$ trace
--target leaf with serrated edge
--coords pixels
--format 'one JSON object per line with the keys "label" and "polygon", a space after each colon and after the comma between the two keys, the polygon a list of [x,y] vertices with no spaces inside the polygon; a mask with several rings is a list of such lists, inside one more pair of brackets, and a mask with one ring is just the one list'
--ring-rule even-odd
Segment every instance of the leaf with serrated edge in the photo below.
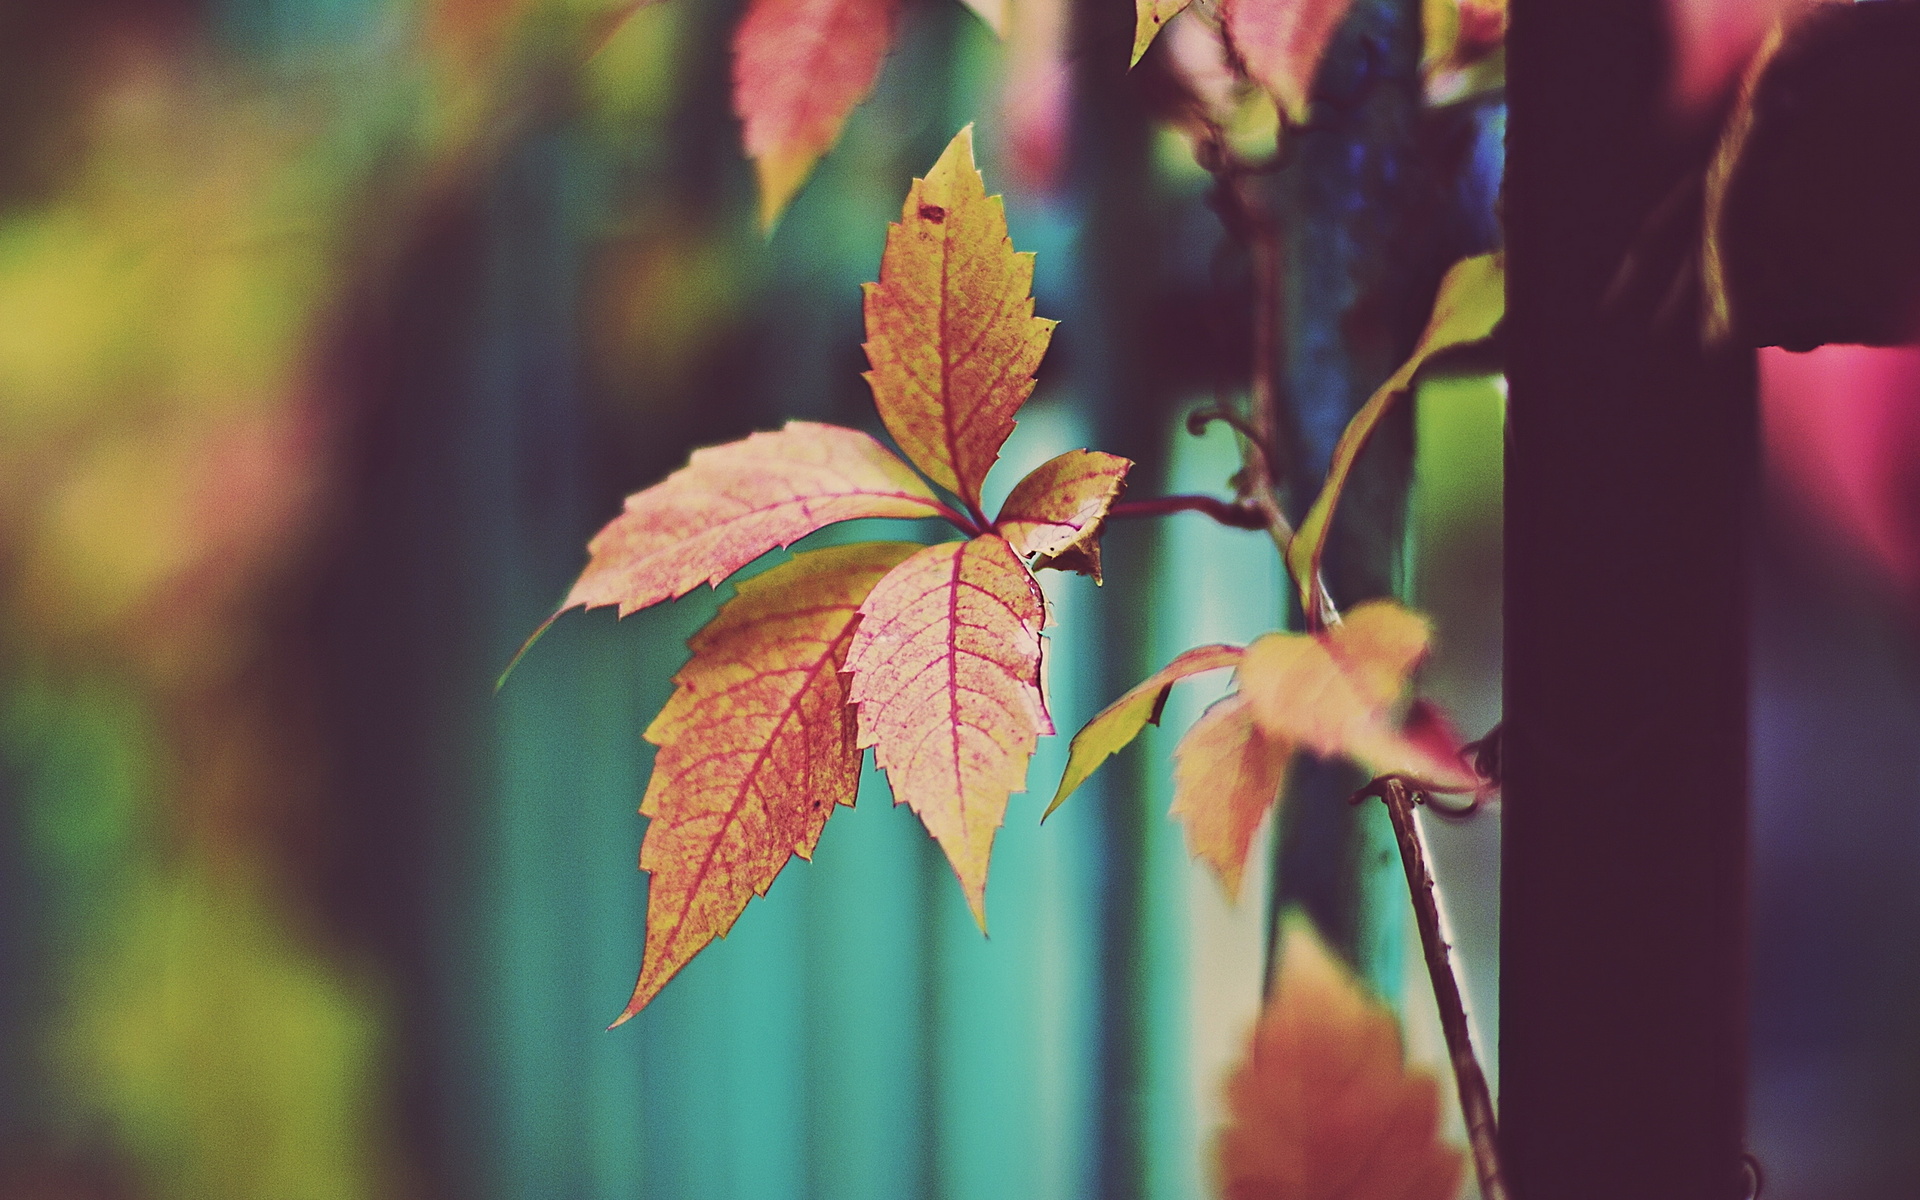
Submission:
{"label": "leaf with serrated edge", "polygon": [[[1079,569],[1099,579],[1097,548],[1101,523],[1122,489],[1132,461],[1115,455],[1076,449],[1058,456],[1037,467],[1015,486],[1000,510],[995,526],[1019,554],[1035,558],[1035,565]],[[1085,552],[1077,558],[1068,555],[1077,550]]]}
{"label": "leaf with serrated edge", "polygon": [[1318,634],[1267,633],[1247,647],[1238,671],[1239,688],[1251,703],[1255,720],[1269,737],[1291,742],[1324,757],[1345,757],[1364,764],[1377,773],[1399,775],[1430,791],[1472,791],[1482,783],[1462,762],[1437,755],[1430,746],[1404,738],[1393,725],[1390,711],[1428,647],[1427,619],[1388,601],[1371,601],[1354,608],[1341,624]]}
{"label": "leaf with serrated edge", "polygon": [[1227,1124],[1214,1147],[1219,1194],[1230,1200],[1453,1200],[1461,1187],[1465,1163],[1460,1152],[1440,1141],[1440,1085],[1428,1074],[1406,1068],[1398,1025],[1390,1009],[1367,993],[1325,948],[1304,917],[1292,912],[1284,920],[1278,978],[1242,1060],[1226,1085]]}
{"label": "leaf with serrated edge", "polygon": [[1250,76],[1271,94],[1294,124],[1306,124],[1311,88],[1321,60],[1332,37],[1354,0],[1220,0],[1219,9],[1222,27]]}
{"label": "leaf with serrated edge", "polygon": [[715,584],[769,550],[787,545],[833,522],[868,517],[919,518],[943,514],[945,508],[913,471],[868,434],[836,426],[795,421],[774,433],[757,433],[739,441],[694,452],[688,465],[653,487],[629,496],[623,513],[602,529],[589,544],[590,561],[560,609],[618,604],[621,616],[688,592],[701,583]]}
{"label": "leaf with serrated edge", "polygon": [[1049,815],[1107,759],[1133,741],[1149,723],[1157,723],[1171,685],[1188,676],[1237,665],[1243,652],[1241,647],[1216,644],[1190,649],[1132,689],[1090,720],[1072,739],[1067,767],[1045,815]]}
{"label": "leaf with serrated edge", "polygon": [[847,660],[851,700],[857,709],[860,747],[874,747],[875,763],[886,771],[897,803],[908,803],[941,844],[984,931],[984,892],[992,843],[1012,792],[1024,790],[1027,767],[1039,734],[1054,732],[1044,706],[1040,677],[1045,603],[1037,584],[1002,537],[990,535],[926,548],[897,567],[877,585],[865,603]]}
{"label": "leaf with serrated edge", "polygon": [[1504,267],[1498,254],[1464,259],[1448,271],[1440,286],[1431,318],[1412,355],[1372,396],[1352,418],[1336,444],[1324,484],[1287,550],[1288,566],[1308,612],[1315,612],[1315,580],[1335,509],[1345,483],[1362,448],[1391,405],[1412,386],[1416,374],[1429,358],[1440,351],[1481,341],[1491,336],[1504,314]]}
{"label": "leaf with serrated edge", "polygon": [[1263,816],[1278,798],[1292,747],[1265,734],[1254,722],[1250,705],[1243,695],[1232,694],[1216,702],[1192,725],[1175,750],[1175,793],[1170,815],[1184,824],[1190,853],[1214,869],[1230,899],[1237,900],[1250,842]]}
{"label": "leaf with serrated edge", "polygon": [[735,32],[733,44],[733,107],[743,123],[744,149],[754,162],[759,183],[762,225],[770,228],[807,177],[816,161],[836,143],[848,115],[873,89],[887,54],[900,0],[754,0]]}
{"label": "leaf with serrated edge", "polygon": [[727,932],[753,895],[764,895],[791,856],[810,857],[832,808],[855,800],[861,758],[841,671],[853,636],[859,607],[880,579],[921,547],[908,543],[866,543],[808,552],[738,585],[737,593],[689,643],[693,656],[675,677],[676,691],[645,733],[660,748],[640,812],[652,819],[641,847],[640,866],[651,873],[643,965],[632,998],[616,1025],[639,1012],[700,949]]}
{"label": "leaf with serrated edge", "polygon": [[1000,197],[987,197],[983,178],[974,165],[970,125],[954,138],[926,178],[913,181],[898,223],[890,224],[878,282],[864,285],[865,349],[872,369],[866,373],[881,419],[908,458],[937,483],[977,507],[982,483],[1014,425],[1013,416],[1026,399],[1056,323],[1032,316],[1033,255],[1012,250]]}
{"label": "leaf with serrated edge", "polygon": [[1136,0],[1136,31],[1129,67],[1137,64],[1165,25],[1190,5],[1193,0]]}

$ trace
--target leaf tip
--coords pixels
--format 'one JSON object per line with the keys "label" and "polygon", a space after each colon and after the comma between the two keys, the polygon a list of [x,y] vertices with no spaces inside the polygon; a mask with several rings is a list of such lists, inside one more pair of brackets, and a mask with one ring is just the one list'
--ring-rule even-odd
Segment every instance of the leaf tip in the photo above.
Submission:
{"label": "leaf tip", "polygon": [[771,238],[787,207],[808,177],[818,157],[817,153],[806,149],[795,148],[768,152],[754,159],[760,196],[759,217],[762,233]]}

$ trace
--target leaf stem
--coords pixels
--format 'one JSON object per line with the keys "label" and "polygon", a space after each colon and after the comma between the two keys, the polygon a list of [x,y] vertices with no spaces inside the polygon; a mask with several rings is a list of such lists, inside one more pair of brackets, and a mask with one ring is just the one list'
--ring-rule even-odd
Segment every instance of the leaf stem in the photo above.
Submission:
{"label": "leaf stem", "polygon": [[1266,517],[1258,511],[1244,504],[1229,502],[1207,495],[1175,495],[1117,502],[1107,512],[1108,519],[1162,516],[1183,511],[1201,512],[1224,526],[1252,530],[1263,530],[1268,527]]}
{"label": "leaf stem", "polygon": [[968,503],[970,514],[964,514],[950,506],[936,501],[937,515],[947,521],[970,538],[977,537],[993,528],[992,523],[987,520],[975,504]]}
{"label": "leaf stem", "polygon": [[1429,973],[1453,1069],[1470,1148],[1484,1200],[1511,1200],[1504,1181],[1498,1146],[1497,1120],[1486,1081],[1472,1046],[1470,1029],[1441,925],[1433,879],[1427,865],[1422,839],[1413,811],[1417,796],[1400,777],[1387,776],[1375,780],[1354,797],[1356,801],[1376,796],[1386,805],[1399,846]]}

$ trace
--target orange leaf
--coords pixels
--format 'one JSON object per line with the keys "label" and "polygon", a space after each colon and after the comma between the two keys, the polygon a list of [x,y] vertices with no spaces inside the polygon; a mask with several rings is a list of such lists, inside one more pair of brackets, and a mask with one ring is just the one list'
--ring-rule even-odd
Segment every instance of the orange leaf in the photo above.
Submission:
{"label": "orange leaf", "polygon": [[1292,749],[1285,742],[1265,735],[1254,721],[1251,706],[1243,695],[1234,693],[1213,704],[1183,737],[1175,752],[1175,795],[1170,815],[1184,823],[1191,855],[1211,865],[1220,878],[1230,899],[1237,899],[1251,839],[1265,813],[1278,797]]}
{"label": "orange leaf", "polygon": [[1100,577],[1098,552],[1100,528],[1107,512],[1120,493],[1132,461],[1110,454],[1077,449],[1058,456],[1034,469],[1016,485],[1001,508],[995,527],[1021,555],[1033,556],[1035,567],[1054,566]]}
{"label": "orange leaf", "polygon": [[1352,0],[1221,0],[1219,8],[1223,29],[1253,79],[1273,96],[1284,112],[1297,125],[1308,120],[1309,95],[1319,64],[1333,35],[1351,6]]}
{"label": "orange leaf", "polygon": [[645,733],[660,748],[640,812],[652,819],[641,847],[640,866],[651,873],[644,961],[634,993],[616,1025],[637,1013],[700,949],[729,930],[753,894],[764,895],[791,855],[809,859],[832,808],[855,800],[860,763],[842,670],[861,603],[880,579],[919,548],[907,543],[866,543],[808,552],[740,584],[736,594],[690,642],[693,658],[675,677],[676,691]]}
{"label": "orange leaf", "polygon": [[899,223],[890,224],[878,282],[865,285],[866,350],[872,369],[866,373],[882,420],[905,454],[933,480],[977,509],[982,483],[1014,425],[1013,416],[1035,386],[1032,376],[1045,352],[1056,322],[1034,317],[1031,294],[1033,255],[1012,250],[1000,197],[987,197],[983,178],[974,165],[970,125],[954,138],[928,175],[912,184]]}
{"label": "orange leaf", "polygon": [[795,421],[774,433],[757,433],[739,441],[694,452],[688,465],[653,487],[628,497],[624,512],[602,529],[589,544],[590,561],[560,609],[618,604],[621,616],[685,593],[704,581],[713,586],[766,551],[787,545],[830,523],[861,517],[915,518],[940,515],[947,510],[912,470],[868,434],[836,426]]}
{"label": "orange leaf", "polygon": [[754,0],[735,34],[733,45],[733,106],[742,121],[745,152],[754,160],[760,187],[762,224],[769,229],[807,177],[817,159],[834,145],[849,114],[874,88],[891,40],[900,0]]}
{"label": "orange leaf", "polygon": [[1473,791],[1481,782],[1461,761],[1436,753],[1430,742],[1409,740],[1393,727],[1390,711],[1428,647],[1427,619],[1388,601],[1372,601],[1355,607],[1341,624],[1318,634],[1267,633],[1248,646],[1239,668],[1240,691],[1250,700],[1255,721],[1269,737],[1295,743],[1324,757],[1343,756],[1363,763],[1379,773],[1400,775],[1431,791]]}
{"label": "orange leaf", "polygon": [[1219,1189],[1225,1200],[1454,1200],[1462,1182],[1464,1162],[1459,1152],[1438,1140],[1439,1089],[1431,1075],[1406,1069],[1398,1025],[1390,1010],[1365,992],[1323,946],[1305,919],[1295,914],[1286,919],[1277,984],[1252,1035],[1246,1056],[1226,1086],[1229,1123],[1216,1144]]}
{"label": "orange leaf", "polygon": [[947,855],[977,920],[985,929],[984,894],[991,846],[1011,793],[1025,788],[1026,768],[1040,733],[1053,733],[1040,688],[1041,630],[1045,622],[1045,599],[1004,538],[988,533],[975,539],[925,548],[887,575],[867,598],[847,661],[851,700],[858,708],[859,746],[874,747],[876,764],[886,770],[897,802],[909,803]]}
{"label": "orange leaf", "polygon": [[1056,792],[1043,817],[1050,814],[1108,758],[1133,741],[1148,723],[1157,723],[1173,683],[1188,676],[1236,665],[1244,651],[1239,647],[1215,644],[1188,650],[1096,715],[1071,740],[1068,763]]}

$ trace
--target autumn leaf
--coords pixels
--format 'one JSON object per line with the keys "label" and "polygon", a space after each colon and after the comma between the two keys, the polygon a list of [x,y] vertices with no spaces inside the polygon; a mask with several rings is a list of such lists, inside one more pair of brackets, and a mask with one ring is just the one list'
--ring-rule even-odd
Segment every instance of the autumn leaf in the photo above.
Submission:
{"label": "autumn leaf", "polygon": [[643,966],[631,999],[616,1025],[638,1013],[699,950],[728,931],[753,895],[763,895],[792,855],[809,858],[835,804],[854,804],[861,758],[841,671],[854,633],[859,607],[879,580],[920,548],[908,543],[866,543],[808,552],[738,585],[736,594],[690,642],[692,658],[675,677],[676,691],[645,733],[660,748],[640,811],[651,819],[641,849],[640,866],[651,873]]}
{"label": "autumn leaf", "polygon": [[1188,650],[1114,702],[1088,722],[1071,740],[1068,765],[1044,816],[1049,815],[1090,776],[1101,763],[1134,740],[1148,723],[1157,723],[1173,683],[1189,676],[1238,664],[1243,652],[1240,647],[1216,644]]}
{"label": "autumn leaf", "polygon": [[1099,579],[1099,533],[1106,514],[1122,490],[1131,461],[1113,454],[1075,449],[1039,465],[1016,485],[1002,506],[995,527],[1020,555],[1032,557],[1034,567],[1050,566],[1079,571]]}
{"label": "autumn leaf", "polygon": [[628,497],[623,513],[602,529],[589,544],[590,561],[559,610],[617,604],[622,617],[655,603],[680,596],[703,582],[713,585],[768,550],[787,545],[832,522],[865,517],[919,518],[948,512],[913,471],[868,434],[836,426],[794,421],[775,433],[757,433],[734,443],[695,451],[687,465],[657,485]]}
{"label": "autumn leaf", "polygon": [[1251,77],[1271,94],[1294,124],[1307,123],[1310,91],[1321,60],[1332,37],[1351,6],[1352,0],[1220,0],[1219,11],[1223,30]]}
{"label": "autumn leaf", "polygon": [[1190,854],[1215,869],[1230,899],[1237,899],[1252,837],[1265,813],[1278,799],[1292,747],[1263,733],[1254,720],[1252,706],[1243,695],[1235,693],[1215,702],[1189,730],[1175,750],[1175,793],[1170,815],[1184,823]]}
{"label": "autumn leaf", "polygon": [[943,848],[984,931],[984,891],[991,847],[1011,793],[1024,790],[1027,766],[1039,734],[1053,732],[1040,688],[1041,632],[1046,617],[1043,594],[1004,538],[992,534],[923,549],[884,577],[866,600],[847,660],[851,700],[858,710],[859,747],[874,747],[875,763],[886,771],[897,803],[908,803]]}
{"label": "autumn leaf", "polygon": [[1254,719],[1266,736],[1286,744],[1294,744],[1325,757],[1344,757],[1364,764],[1377,773],[1400,775],[1419,787],[1437,791],[1471,791],[1481,782],[1459,758],[1438,753],[1429,740],[1412,741],[1394,727],[1390,709],[1404,691],[1413,669],[1427,652],[1429,632],[1425,618],[1389,601],[1372,601],[1355,607],[1338,626],[1315,634],[1269,633],[1255,640],[1245,651],[1237,676],[1241,693],[1250,701]]}
{"label": "autumn leaf", "polygon": [[1400,1031],[1391,1011],[1361,988],[1297,913],[1285,917],[1278,980],[1250,1039],[1247,1054],[1225,1087],[1229,1123],[1216,1143],[1216,1177],[1224,1200],[1454,1200],[1463,1179],[1464,1158],[1439,1138],[1439,1086],[1431,1076],[1405,1067]]}
{"label": "autumn leaf", "polygon": [[926,178],[913,181],[899,222],[889,226],[878,282],[865,286],[866,351],[872,368],[867,374],[882,421],[910,460],[935,481],[977,510],[982,483],[1014,425],[1013,416],[1035,386],[1032,378],[1057,323],[1032,316],[1033,255],[1013,251],[1000,198],[986,196],[984,180],[974,165],[970,125],[954,138]]}
{"label": "autumn leaf", "polygon": [[733,106],[743,123],[744,150],[755,163],[760,192],[762,226],[770,229],[818,160],[837,141],[848,115],[874,88],[891,40],[900,0],[753,0],[733,40]]}
{"label": "autumn leaf", "polygon": [[1423,57],[1421,70],[1428,105],[1451,104],[1504,87],[1504,41],[1508,17],[1506,0],[1422,0]]}
{"label": "autumn leaf", "polygon": [[1315,583],[1333,515],[1347,478],[1364,445],[1391,405],[1410,389],[1419,370],[1438,352],[1485,340],[1492,335],[1504,315],[1504,267],[1500,254],[1465,259],[1453,266],[1443,279],[1428,323],[1409,359],[1377,390],[1349,422],[1334,450],[1325,482],[1287,550],[1287,564],[1308,612],[1317,612]]}
{"label": "autumn leaf", "polygon": [[997,36],[1005,37],[1007,30],[1007,13],[1010,0],[963,0],[966,6],[976,14]]}
{"label": "autumn leaf", "polygon": [[1191,0],[1136,0],[1136,30],[1129,67],[1136,65],[1167,22],[1190,6]]}

